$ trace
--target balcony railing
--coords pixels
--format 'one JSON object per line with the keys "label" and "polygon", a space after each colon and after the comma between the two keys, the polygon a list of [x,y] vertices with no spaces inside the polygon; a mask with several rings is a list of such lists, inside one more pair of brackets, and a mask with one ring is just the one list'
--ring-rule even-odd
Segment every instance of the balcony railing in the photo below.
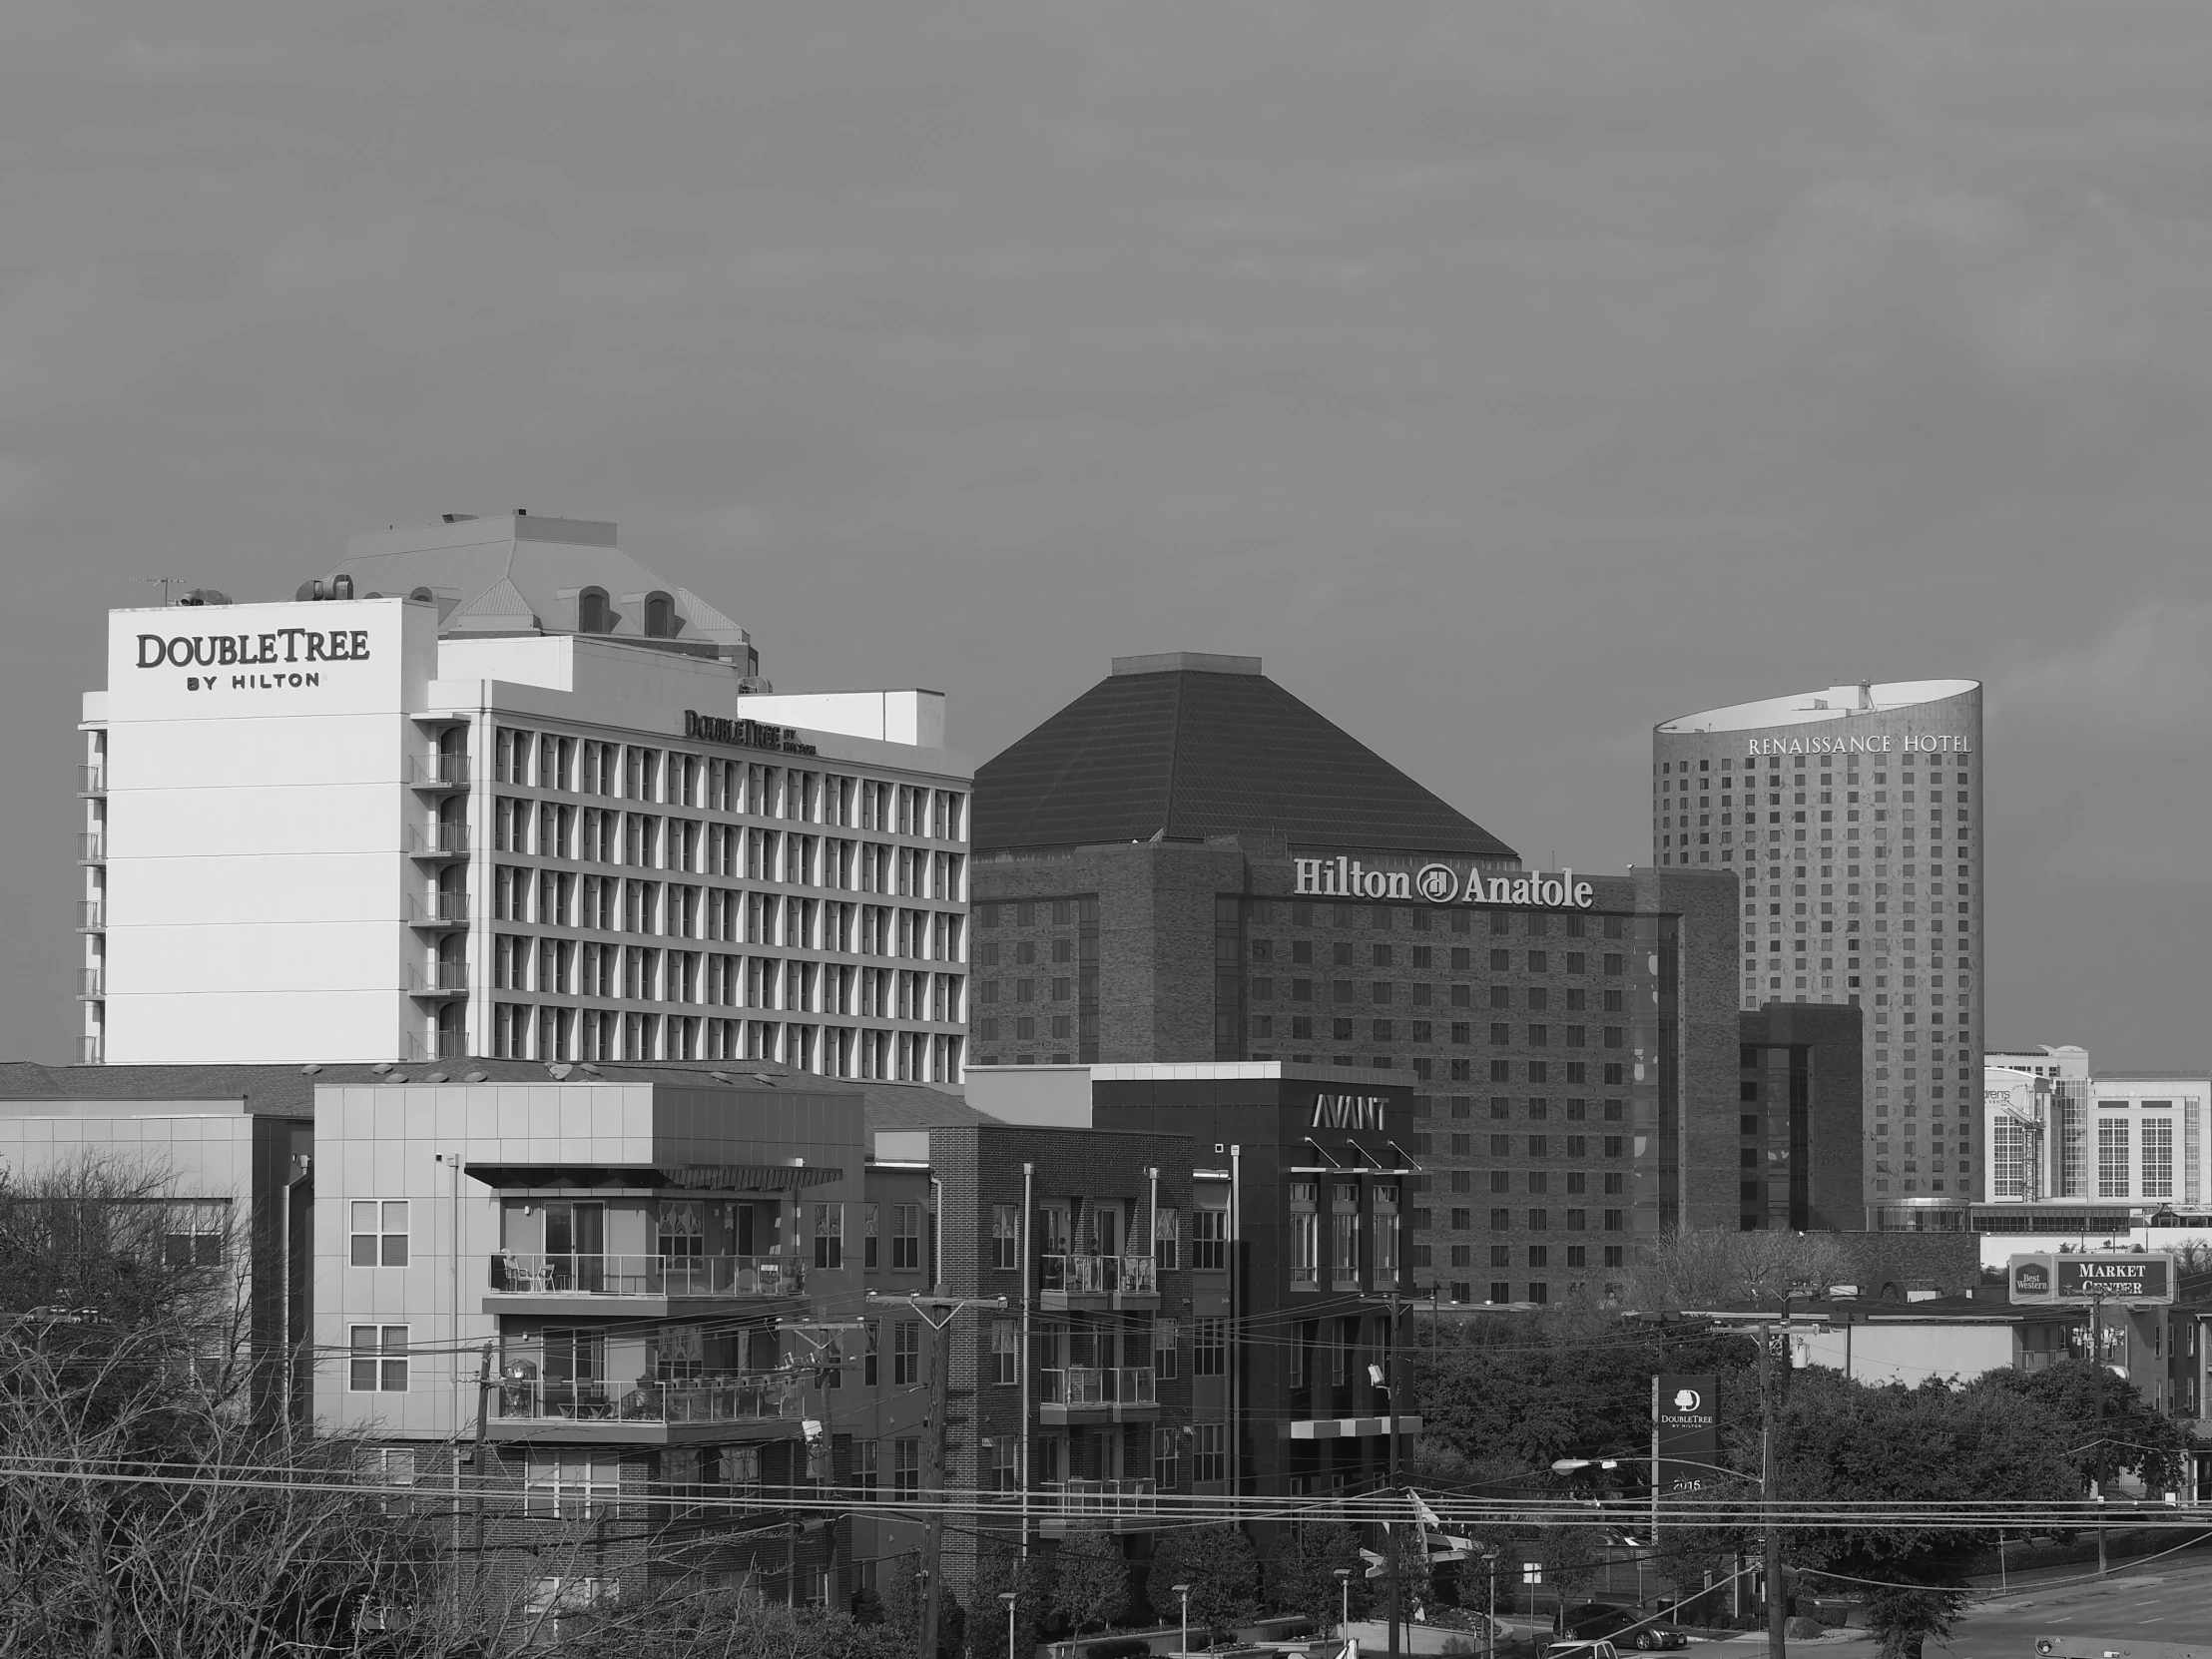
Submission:
{"label": "balcony railing", "polygon": [[105,930],[104,900],[85,900],[79,902],[76,929],[81,932],[93,932]]}
{"label": "balcony railing", "polygon": [[1157,1263],[1150,1255],[1047,1255],[1042,1258],[1040,1280],[1042,1289],[1075,1295],[1158,1294]]}
{"label": "balcony railing", "polygon": [[804,1269],[797,1261],[761,1256],[664,1257],[657,1255],[571,1254],[541,1255],[504,1251],[490,1259],[490,1289],[499,1294],[563,1296],[588,1295],[737,1299],[794,1295],[804,1289]]}
{"label": "balcony railing", "polygon": [[413,826],[409,832],[410,855],[427,858],[466,857],[469,851],[469,830],[465,823],[432,822]]}
{"label": "balcony railing", "polygon": [[1151,1479],[1073,1479],[1044,1486],[1032,1492],[1032,1504],[1046,1516],[1071,1520],[1157,1516],[1157,1484]]}
{"label": "balcony railing", "polygon": [[729,1375],[633,1384],[527,1377],[500,1382],[496,1415],[507,1419],[670,1423],[730,1423],[791,1420],[805,1416],[805,1383],[796,1377]]}
{"label": "balcony railing", "polygon": [[80,765],[79,772],[79,794],[83,796],[101,796],[108,793],[104,765]]}
{"label": "balcony railing", "polygon": [[1152,1405],[1157,1403],[1155,1371],[1149,1367],[1070,1367],[1039,1370],[1039,1402],[1076,1408],[1120,1405]]}
{"label": "balcony railing", "polygon": [[104,1042],[100,1036],[86,1035],[79,1038],[80,1063],[90,1065],[102,1064],[104,1060]]}
{"label": "balcony railing", "polygon": [[409,759],[409,781],[412,788],[427,790],[466,789],[470,783],[469,758],[464,754],[415,755]]}
{"label": "balcony railing", "polygon": [[79,967],[77,996],[81,999],[98,999],[104,997],[104,968],[99,966]]}
{"label": "balcony railing", "polygon": [[79,833],[77,859],[78,863],[97,863],[106,860],[104,831],[88,831]]}
{"label": "balcony railing", "polygon": [[421,996],[463,995],[469,990],[466,962],[441,960],[427,964],[411,964],[408,970],[410,994]]}
{"label": "balcony railing", "polygon": [[419,1061],[436,1060],[455,1060],[468,1057],[467,1033],[463,1030],[436,1030],[425,1033],[416,1033],[410,1039],[412,1058]]}
{"label": "balcony railing", "polygon": [[469,919],[469,894],[464,890],[435,890],[409,898],[410,925],[443,928],[466,927]]}

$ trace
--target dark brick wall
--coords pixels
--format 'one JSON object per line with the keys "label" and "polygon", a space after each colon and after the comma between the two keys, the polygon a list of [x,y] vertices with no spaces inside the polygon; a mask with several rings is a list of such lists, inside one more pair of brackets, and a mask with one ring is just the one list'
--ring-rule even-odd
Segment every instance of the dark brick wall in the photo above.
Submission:
{"label": "dark brick wall", "polygon": [[1842,1232],[1834,1236],[1851,1255],[1862,1292],[1879,1297],[1893,1284],[1900,1295],[1912,1289],[1935,1289],[1950,1296],[1969,1296],[1979,1281],[1979,1235],[1968,1233]]}
{"label": "dark brick wall", "polygon": [[[1762,1063],[1744,1076],[1759,1075],[1762,1100],[1741,1105],[1740,1112],[1762,1116],[1769,1145],[1786,1126],[1787,1096],[1776,1089],[1786,1088],[1792,1050],[1802,1051],[1809,1088],[1808,1116],[1809,1212],[1805,1225],[1820,1230],[1859,1230],[1865,1222],[1863,1138],[1864,1090],[1863,1011],[1855,1005],[1775,1002],[1740,1016],[1741,1042],[1760,1051]],[[1769,1217],[1767,1226],[1790,1226],[1787,1216]]]}

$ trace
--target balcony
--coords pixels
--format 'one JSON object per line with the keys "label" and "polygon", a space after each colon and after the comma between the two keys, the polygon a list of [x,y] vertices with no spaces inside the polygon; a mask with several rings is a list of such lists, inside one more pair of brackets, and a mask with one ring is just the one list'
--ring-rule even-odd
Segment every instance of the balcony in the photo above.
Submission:
{"label": "balcony", "polygon": [[1031,1508],[1038,1514],[1044,1536],[1062,1536],[1072,1530],[1143,1531],[1160,1525],[1156,1483],[1149,1479],[1119,1479],[1085,1480],[1073,1479],[1036,1488],[1030,1495]]}
{"label": "balcony", "polygon": [[417,1061],[449,1061],[462,1059],[469,1055],[466,1030],[438,1030],[427,1033],[416,1033],[409,1037],[410,1059]]}
{"label": "balcony", "polygon": [[90,966],[78,968],[78,984],[76,994],[79,1000],[98,1000],[104,998],[104,966]]}
{"label": "balcony", "polygon": [[413,755],[409,760],[409,785],[418,791],[447,791],[464,790],[470,787],[470,758],[464,754]]}
{"label": "balcony", "polygon": [[447,930],[465,928],[469,921],[469,894],[464,890],[434,891],[409,897],[408,925],[420,928]]}
{"label": "balcony", "polygon": [[1150,1255],[1045,1255],[1040,1260],[1040,1307],[1049,1310],[1157,1310],[1159,1303],[1157,1264]]}
{"label": "balcony", "polygon": [[92,864],[104,862],[106,858],[104,831],[89,831],[79,833],[78,840],[77,862],[81,864]]}
{"label": "balcony", "polygon": [[1159,1412],[1155,1373],[1151,1367],[1072,1367],[1039,1370],[1040,1420],[1048,1425],[1109,1421],[1156,1420]]}
{"label": "balcony", "polygon": [[469,853],[469,829],[464,823],[428,823],[411,826],[409,832],[408,854],[416,858],[436,860],[466,858]]}
{"label": "balcony", "polygon": [[495,1437],[576,1443],[658,1443],[736,1434],[747,1439],[797,1436],[805,1415],[806,1384],[798,1376],[707,1376],[627,1386],[609,1382],[538,1378],[529,1361],[512,1362],[497,1389],[486,1432]]}
{"label": "balcony", "polygon": [[78,903],[76,930],[80,932],[100,932],[105,930],[104,900],[82,900]]}
{"label": "balcony", "polygon": [[469,989],[466,962],[441,960],[427,965],[413,964],[408,967],[408,991],[412,996],[427,998],[464,997]]}
{"label": "balcony", "polygon": [[104,1042],[102,1037],[94,1035],[80,1036],[79,1042],[80,1064],[95,1065],[104,1063]]}
{"label": "balcony", "polygon": [[79,795],[86,797],[99,797],[107,794],[107,788],[104,764],[79,766]]}
{"label": "balcony", "polygon": [[761,1303],[802,1296],[805,1284],[805,1269],[796,1261],[773,1256],[663,1257],[659,1255],[576,1254],[539,1255],[504,1251],[489,1260],[489,1293],[484,1302],[484,1312],[557,1316],[568,1314],[668,1314],[671,1304],[689,1302]]}

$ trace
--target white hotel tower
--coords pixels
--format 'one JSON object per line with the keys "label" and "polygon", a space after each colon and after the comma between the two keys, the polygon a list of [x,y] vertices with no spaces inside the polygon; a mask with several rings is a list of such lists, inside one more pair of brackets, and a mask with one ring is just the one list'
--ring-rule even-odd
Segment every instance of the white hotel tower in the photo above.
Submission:
{"label": "white hotel tower", "polygon": [[1741,997],[1746,1010],[1774,1001],[1846,1003],[1863,1008],[1867,1194],[1882,1227],[1964,1228],[1966,1204],[1979,1190],[1984,874],[1980,685],[1969,680],[1854,685],[1718,709],[1666,722],[1655,729],[1652,771],[1654,857],[1660,864],[1736,870],[1742,879]]}
{"label": "white hotel tower", "polygon": [[282,604],[203,603],[110,613],[108,689],[85,696],[84,1059],[112,1063],[772,1058],[826,1075],[955,1081],[963,1067],[970,762],[945,750],[942,696],[919,690],[774,696],[746,632],[694,594],[666,583],[616,548],[614,524],[515,514],[358,537],[336,569]]}

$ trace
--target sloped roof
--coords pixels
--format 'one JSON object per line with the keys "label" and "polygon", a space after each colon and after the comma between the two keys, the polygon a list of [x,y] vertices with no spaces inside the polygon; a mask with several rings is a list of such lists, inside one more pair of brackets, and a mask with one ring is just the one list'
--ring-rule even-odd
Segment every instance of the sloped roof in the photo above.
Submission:
{"label": "sloped roof", "polygon": [[1294,844],[1457,854],[1488,860],[1513,860],[1515,850],[1264,675],[1258,659],[1182,655],[1117,660],[1114,673],[977,770],[972,840],[977,850],[1237,834],[1281,835]]}

